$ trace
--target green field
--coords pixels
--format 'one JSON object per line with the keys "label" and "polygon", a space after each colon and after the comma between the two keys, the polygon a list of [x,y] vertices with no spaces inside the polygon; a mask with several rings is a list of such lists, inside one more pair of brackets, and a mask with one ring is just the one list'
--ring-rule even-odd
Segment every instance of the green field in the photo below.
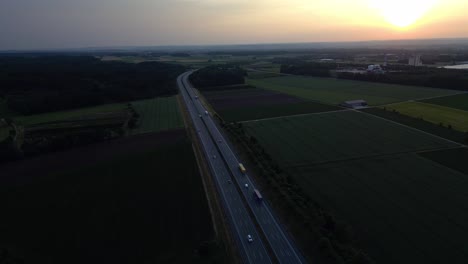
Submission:
{"label": "green field", "polygon": [[437,98],[432,99],[424,100],[422,102],[439,105],[462,110],[468,111],[468,93],[464,94],[450,96]]}
{"label": "green field", "polygon": [[383,155],[457,146],[454,144],[403,126],[398,125],[373,116],[353,111],[306,115],[304,116],[281,118],[272,120],[244,123],[248,133],[256,137],[259,141],[274,158],[284,166],[296,166],[347,159],[379,155]]}
{"label": "green field", "polygon": [[183,120],[181,116],[176,97],[162,97],[140,101],[132,102],[133,107],[140,116],[138,123],[137,128],[132,130],[132,134],[138,134],[154,132],[165,130],[181,128],[184,126]]}
{"label": "green field", "polygon": [[444,127],[449,125],[454,129],[463,132],[468,132],[468,111],[461,110],[444,106],[436,105],[427,103],[415,102],[404,102],[406,103],[394,104],[386,106],[387,110],[394,110],[399,112],[402,114],[418,118],[422,118],[426,120],[435,124],[443,124]]}
{"label": "green field", "polygon": [[13,119],[20,124],[27,125],[32,125],[44,123],[69,120],[87,118],[98,118],[102,115],[106,115],[114,113],[122,113],[127,111],[127,104],[108,104],[92,107],[82,108],[74,110],[53,112],[41,114],[26,116],[18,116]]}
{"label": "green field", "polygon": [[337,79],[294,76],[259,79],[247,79],[247,83],[256,86],[260,88],[272,90],[289,94],[309,100],[318,101],[336,105],[348,100],[363,99],[367,101],[370,105],[379,105],[417,99],[439,96],[452,95],[460,92],[458,91],[419,87],[367,82],[363,82]]}
{"label": "green field", "polygon": [[424,159],[414,154],[403,154],[394,156],[352,161],[338,162],[308,167],[299,167],[288,171],[309,196],[326,208],[333,210],[339,219],[343,219],[352,226],[355,236],[366,251],[377,263],[393,264],[398,263],[466,263],[468,252],[465,241],[468,234],[468,213],[466,206],[468,199],[466,192],[468,188],[468,176],[452,171],[429,160]]}
{"label": "green field", "polygon": [[443,165],[452,169],[463,173],[468,175],[468,148],[462,147],[463,148],[458,148],[445,150],[441,150],[428,152],[419,153],[421,156]]}
{"label": "green field", "polygon": [[[364,113],[353,111],[315,114],[244,123],[248,135],[254,136],[260,144],[306,194],[311,199],[327,210],[331,211],[338,221],[343,221],[351,226],[351,230],[358,244],[377,263],[448,263],[465,263],[468,252],[466,245],[466,237],[468,233],[468,211],[466,210],[468,182],[468,176],[456,170],[452,170],[439,163],[418,155],[419,152],[445,151],[458,145],[437,137]],[[448,160],[459,153],[445,153],[444,157]],[[457,163],[463,163],[460,157]]]}
{"label": "green field", "polygon": [[222,116],[224,120],[232,122],[255,120],[269,118],[281,117],[295,115],[314,113],[332,111],[341,110],[335,107],[314,102],[301,102],[299,103],[283,104],[262,106],[246,107],[230,109],[224,109],[217,112]]}
{"label": "green field", "polygon": [[190,142],[183,131],[172,131],[155,134],[130,137],[118,142],[111,142],[56,154],[50,157],[43,156],[7,167],[7,173],[0,178],[0,203],[2,210],[0,221],[0,250],[7,248],[24,261],[15,263],[190,263],[216,263],[199,257],[197,251],[202,244],[215,238],[208,206],[201,180]]}
{"label": "green field", "polygon": [[449,140],[463,144],[468,144],[468,135],[465,133],[456,130],[441,126],[422,119],[409,116],[398,113],[399,112],[388,111],[381,108],[368,108],[359,110],[360,111],[380,117],[398,123],[438,136]]}

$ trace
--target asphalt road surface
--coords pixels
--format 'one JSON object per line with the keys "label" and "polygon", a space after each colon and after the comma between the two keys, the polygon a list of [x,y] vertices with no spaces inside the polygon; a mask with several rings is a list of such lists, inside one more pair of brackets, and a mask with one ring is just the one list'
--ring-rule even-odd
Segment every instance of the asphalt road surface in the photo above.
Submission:
{"label": "asphalt road surface", "polygon": [[[224,208],[240,250],[245,263],[271,263],[273,258],[280,263],[305,263],[304,259],[291,239],[284,230],[283,226],[278,222],[266,200],[258,200],[254,195],[255,184],[247,174],[242,173],[239,169],[239,161],[222,134],[211,116],[198,99],[191,84],[187,80],[191,72],[186,72],[178,77],[178,85],[199,137],[220,193]],[[270,257],[266,250],[264,245],[270,245],[274,255]],[[248,242],[247,235],[251,235],[254,241]],[[258,234],[264,234],[265,242]],[[254,225],[255,221],[260,228]]]}

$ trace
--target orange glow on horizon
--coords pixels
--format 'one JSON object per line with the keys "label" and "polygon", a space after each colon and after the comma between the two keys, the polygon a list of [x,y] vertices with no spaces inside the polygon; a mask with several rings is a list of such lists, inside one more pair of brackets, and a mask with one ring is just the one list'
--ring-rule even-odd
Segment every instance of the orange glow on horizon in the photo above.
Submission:
{"label": "orange glow on horizon", "polygon": [[401,29],[405,29],[409,27],[425,16],[429,10],[433,8],[437,2],[437,0],[371,0],[371,5],[379,10],[379,11],[386,21],[396,27]]}

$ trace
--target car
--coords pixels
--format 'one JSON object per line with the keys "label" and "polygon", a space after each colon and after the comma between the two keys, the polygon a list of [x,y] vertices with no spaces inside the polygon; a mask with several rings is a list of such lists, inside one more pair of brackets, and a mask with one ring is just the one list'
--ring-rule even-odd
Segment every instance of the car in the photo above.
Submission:
{"label": "car", "polygon": [[249,186],[246,182],[245,187],[246,188],[250,187]]}
{"label": "car", "polygon": [[218,143],[221,143],[223,141],[220,139],[218,139]]}
{"label": "car", "polygon": [[233,182],[230,180],[228,180],[228,183],[231,184]]}
{"label": "car", "polygon": [[198,99],[200,97],[196,96],[195,95],[195,99]]}
{"label": "car", "polygon": [[253,242],[253,237],[249,234],[248,236],[247,234],[247,239],[249,243]]}
{"label": "car", "polygon": [[213,155],[213,159],[216,159],[216,155]]}
{"label": "car", "polygon": [[199,118],[202,118],[202,116],[203,115],[199,114]]}

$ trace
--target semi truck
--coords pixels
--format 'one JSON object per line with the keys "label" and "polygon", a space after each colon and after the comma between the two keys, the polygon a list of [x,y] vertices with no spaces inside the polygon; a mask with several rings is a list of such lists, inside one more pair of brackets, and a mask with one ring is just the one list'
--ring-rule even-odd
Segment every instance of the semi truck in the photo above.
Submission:
{"label": "semi truck", "polygon": [[257,200],[261,201],[263,198],[260,192],[256,189],[254,189],[254,195]]}
{"label": "semi truck", "polygon": [[239,167],[240,171],[244,174],[246,173],[246,170],[243,164],[241,163],[239,163]]}

